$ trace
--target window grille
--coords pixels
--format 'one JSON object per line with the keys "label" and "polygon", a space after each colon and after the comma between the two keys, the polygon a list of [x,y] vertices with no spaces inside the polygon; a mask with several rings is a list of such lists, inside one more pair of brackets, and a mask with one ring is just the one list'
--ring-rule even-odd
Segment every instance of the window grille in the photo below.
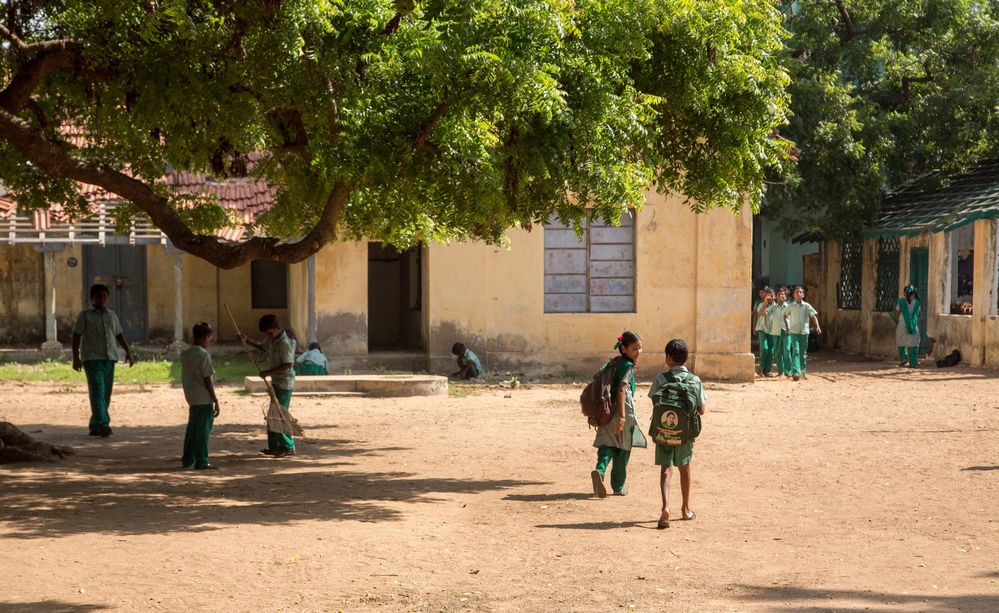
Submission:
{"label": "window grille", "polygon": [[900,255],[900,241],[898,237],[880,238],[878,244],[876,301],[876,310],[880,312],[893,312],[899,295],[898,287]]}
{"label": "window grille", "polygon": [[837,307],[844,310],[859,310],[861,306],[862,274],[862,243],[858,241],[848,241],[843,243],[841,262],[840,279],[837,294]]}
{"label": "window grille", "polygon": [[635,312],[635,223],[633,213],[622,216],[620,228],[595,221],[585,223],[582,238],[578,237],[573,228],[561,223],[554,215],[546,224],[544,230],[544,309],[545,313],[570,312]]}

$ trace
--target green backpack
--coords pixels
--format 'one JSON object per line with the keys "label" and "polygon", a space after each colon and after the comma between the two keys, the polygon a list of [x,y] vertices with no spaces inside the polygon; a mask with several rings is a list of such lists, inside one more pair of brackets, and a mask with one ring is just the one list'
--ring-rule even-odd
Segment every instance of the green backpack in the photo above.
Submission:
{"label": "green backpack", "polygon": [[679,446],[693,441],[701,433],[701,417],[697,410],[698,398],[698,388],[693,375],[687,372],[681,379],[669,371],[659,375],[665,380],[652,397],[653,405],[653,412],[648,434],[657,445]]}

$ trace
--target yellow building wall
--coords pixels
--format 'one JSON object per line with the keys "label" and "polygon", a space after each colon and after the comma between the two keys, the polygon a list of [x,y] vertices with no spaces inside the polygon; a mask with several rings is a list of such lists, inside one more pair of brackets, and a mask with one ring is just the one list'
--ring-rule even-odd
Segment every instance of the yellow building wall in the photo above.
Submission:
{"label": "yellow building wall", "polygon": [[[327,355],[366,355],[368,351],[367,316],[368,311],[367,242],[336,242],[324,248],[316,254],[316,302],[317,338]],[[307,332],[307,313],[299,306],[299,318],[305,318],[306,324],[302,326],[303,334]],[[301,281],[303,289],[299,297],[307,310],[305,284]],[[301,265],[304,276],[306,263]]]}
{"label": "yellow building wall", "polygon": [[0,342],[9,343],[38,343],[45,338],[45,322],[43,306],[43,255],[31,245],[5,245],[0,245]]}
{"label": "yellow building wall", "polygon": [[[55,273],[56,304],[58,339],[65,346],[70,346],[72,331],[78,313],[89,305],[88,288],[84,288],[83,271],[82,245],[66,245],[64,249],[56,252],[55,257],[56,268]],[[70,262],[75,262],[75,266],[70,266]],[[44,316],[42,316],[42,324],[44,327]]]}
{"label": "yellow building wall", "polygon": [[160,245],[150,245],[136,251],[145,251],[146,263],[146,281],[147,339],[168,343],[174,340],[175,302],[175,276],[173,255],[169,253]]}
{"label": "yellow building wall", "polygon": [[443,371],[453,366],[452,343],[462,341],[480,356],[488,372],[561,373],[587,373],[598,368],[600,360],[610,354],[616,338],[625,329],[635,330],[644,340],[648,376],[662,369],[664,344],[674,336],[687,339],[691,352],[691,367],[708,378],[751,381],[754,373],[746,326],[751,280],[751,215],[718,210],[698,216],[679,200],[649,193],[647,206],[636,215],[636,311],[632,313],[544,313],[544,232],[540,227],[533,231],[511,230],[508,250],[479,244],[430,245],[427,260],[428,287],[425,305],[429,322],[429,349],[432,369]]}

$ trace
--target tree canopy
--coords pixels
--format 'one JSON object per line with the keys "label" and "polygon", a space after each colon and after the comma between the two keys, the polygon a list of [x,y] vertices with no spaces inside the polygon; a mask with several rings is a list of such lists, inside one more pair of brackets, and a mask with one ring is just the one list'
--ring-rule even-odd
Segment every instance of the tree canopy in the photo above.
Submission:
{"label": "tree canopy", "polygon": [[[687,195],[693,208],[758,206],[765,172],[783,164],[789,144],[775,134],[786,121],[788,78],[779,58],[784,34],[775,6],[743,0],[317,0],[0,0],[0,178],[25,210],[59,204],[75,216],[87,213],[77,182],[100,186],[132,204],[117,209],[120,216],[145,215],[178,247],[225,268],[260,258],[298,262],[336,238],[370,237],[402,247],[427,240],[502,240],[508,227],[542,222],[553,213],[577,223],[589,214],[616,221],[628,206],[641,205],[646,187]],[[218,202],[170,193],[160,179],[169,168],[204,172],[220,179],[247,173],[278,188],[275,206],[258,220],[257,235],[240,244],[221,242],[212,232],[234,222]]]}
{"label": "tree canopy", "polygon": [[872,221],[886,192],[935,170],[941,175],[964,171],[974,162],[998,154],[999,137],[999,3],[987,0],[798,0],[783,3],[792,37],[787,42],[786,63],[791,76],[792,120],[782,132],[800,148],[798,164],[773,177],[764,211],[778,219],[786,234],[818,229],[828,238],[849,238]]}

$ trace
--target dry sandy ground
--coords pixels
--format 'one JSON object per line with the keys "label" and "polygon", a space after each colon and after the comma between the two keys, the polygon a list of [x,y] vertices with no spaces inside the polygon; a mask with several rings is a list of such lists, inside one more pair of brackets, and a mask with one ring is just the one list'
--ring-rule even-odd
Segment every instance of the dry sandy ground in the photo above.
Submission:
{"label": "dry sandy ground", "polygon": [[[589,494],[593,439],[577,409],[578,386],[480,387],[469,396],[434,399],[295,398],[292,409],[308,430],[296,458],[277,460],[256,454],[262,442],[261,399],[226,390],[211,445],[217,472],[180,471],[178,460],[186,414],[179,388],[119,387],[111,407],[115,436],[106,441],[86,437],[87,404],[81,386],[11,385],[2,390],[1,417],[22,425],[41,439],[76,446],[80,455],[68,462],[0,467],[0,611],[162,610],[167,611],[441,611],[999,611],[999,380],[994,373],[966,368],[905,370],[886,364],[827,360],[813,363],[810,379],[797,383],[769,380],[752,385],[707,384],[710,408],[694,455],[694,520],[656,531],[659,497],[652,450],[635,450],[629,478],[630,496],[597,500]],[[646,355],[639,367],[654,373],[659,358]],[[651,413],[646,399],[640,406],[640,422]],[[679,515],[679,494],[674,488],[673,515]]]}

